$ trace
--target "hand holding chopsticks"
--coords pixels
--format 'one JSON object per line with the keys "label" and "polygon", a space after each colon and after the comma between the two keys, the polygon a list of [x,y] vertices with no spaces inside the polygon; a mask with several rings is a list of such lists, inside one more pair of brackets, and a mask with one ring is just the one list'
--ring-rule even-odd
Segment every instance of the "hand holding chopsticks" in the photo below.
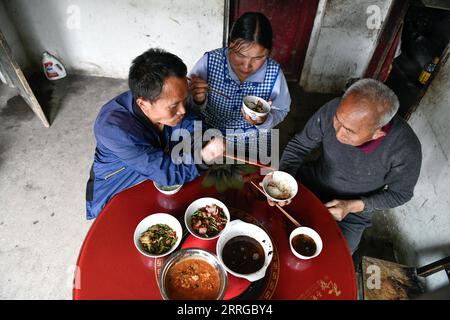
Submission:
{"label": "hand holding chopsticks", "polygon": [[230,97],[215,89],[208,85],[206,81],[199,77],[194,75],[191,76],[193,77],[187,77],[187,78],[190,82],[190,88],[193,97],[196,102],[203,101],[205,101],[206,97],[206,94],[208,90],[220,95],[228,99],[230,99]]}
{"label": "hand holding chopsticks", "polygon": [[[297,227],[301,227],[301,224],[298,222],[290,215],[281,207],[277,204],[275,204],[275,206]],[[266,193],[257,185],[252,181],[251,180],[251,184],[263,194],[266,196]]]}
{"label": "hand holding chopsticks", "polygon": [[[274,171],[275,169],[270,166],[265,165],[258,162],[247,159],[241,158],[233,155],[227,154],[226,147],[226,143],[224,139],[214,138],[206,144],[203,148],[201,152],[202,158],[206,163],[213,163],[214,161],[223,160],[223,158],[226,158],[234,160],[256,166],[267,170]],[[226,164],[231,164],[227,162]]]}

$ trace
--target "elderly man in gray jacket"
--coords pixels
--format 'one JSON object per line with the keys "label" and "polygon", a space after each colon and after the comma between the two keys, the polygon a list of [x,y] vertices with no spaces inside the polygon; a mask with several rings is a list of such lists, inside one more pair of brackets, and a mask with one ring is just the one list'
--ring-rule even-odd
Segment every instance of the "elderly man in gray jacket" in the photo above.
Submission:
{"label": "elderly man in gray jacket", "polygon": [[[371,219],[374,211],[392,208],[402,205],[411,199],[419,176],[422,156],[420,142],[410,126],[400,117],[396,115],[399,105],[396,95],[384,83],[371,79],[362,79],[353,84],[346,92],[342,98],[337,98],[329,102],[316,112],[308,122],[302,132],[298,133],[288,144],[281,157],[280,170],[285,171],[295,176],[321,199],[339,225],[352,254],[356,251],[365,228],[371,225]],[[321,148],[321,156],[317,161],[305,164],[305,157],[315,148]]]}

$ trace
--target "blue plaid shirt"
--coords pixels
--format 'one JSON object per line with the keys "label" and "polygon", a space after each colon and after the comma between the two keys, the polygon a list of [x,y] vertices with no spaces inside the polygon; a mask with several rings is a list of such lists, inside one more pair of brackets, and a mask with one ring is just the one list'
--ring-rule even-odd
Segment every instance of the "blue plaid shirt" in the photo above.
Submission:
{"label": "blue plaid shirt", "polygon": [[[290,109],[291,100],[286,80],[280,66],[273,59],[267,58],[263,66],[241,83],[230,65],[228,58],[228,48],[223,48],[207,52],[196,64],[189,74],[190,75],[194,74],[206,80],[211,87],[227,95],[232,99],[227,99],[209,90],[207,99],[203,105],[198,106],[201,110],[208,125],[212,127],[220,129],[224,134],[226,129],[242,129],[248,132],[260,130],[269,130],[281,122],[286,116]],[[263,99],[272,101],[272,109],[264,123],[256,126],[251,126],[246,122],[241,113],[242,100],[245,95],[254,95],[259,96]]]}

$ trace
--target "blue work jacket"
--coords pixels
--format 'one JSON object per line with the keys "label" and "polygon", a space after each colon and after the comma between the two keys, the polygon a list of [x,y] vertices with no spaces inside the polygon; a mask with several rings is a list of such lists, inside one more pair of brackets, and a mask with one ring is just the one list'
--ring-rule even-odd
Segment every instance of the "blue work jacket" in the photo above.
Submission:
{"label": "blue work jacket", "polygon": [[128,188],[148,179],[152,180],[162,185],[170,185],[181,184],[191,181],[201,174],[194,163],[192,154],[188,155],[192,160],[190,164],[182,163],[176,164],[171,158],[171,150],[179,141],[171,141],[171,133],[178,128],[186,129],[192,134],[194,129],[194,121],[198,119],[197,115],[192,112],[188,111],[182,121],[175,127],[165,126],[162,133],[155,127],[136,104],[130,91],[128,91],[115,98],[103,106],[95,122],[94,131],[96,142],[96,147],[94,160],[87,186],[86,199],[86,209],[87,219],[96,218],[108,201],[116,194]]}

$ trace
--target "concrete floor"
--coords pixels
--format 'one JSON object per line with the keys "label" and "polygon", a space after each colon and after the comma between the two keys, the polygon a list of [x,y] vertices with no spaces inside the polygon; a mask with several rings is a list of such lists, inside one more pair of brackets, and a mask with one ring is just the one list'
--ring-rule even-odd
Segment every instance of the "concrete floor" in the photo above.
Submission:
{"label": "concrete floor", "polygon": [[[92,131],[93,123],[101,106],[118,94],[128,89],[126,81],[106,78],[73,76],[54,82],[50,82],[34,77],[29,80],[52,126],[46,129],[21,98],[17,96],[16,90],[0,85],[0,187],[0,299],[71,299],[73,274],[81,245],[92,223],[85,219],[85,187],[93,157],[95,142]],[[292,104],[290,116],[281,124],[281,146],[285,145],[291,136],[300,129],[316,109],[333,97],[332,95],[304,95],[296,84],[291,84]]]}
{"label": "concrete floor", "polygon": [[15,90],[0,86],[0,189],[0,299],[71,299],[71,291],[74,269],[82,243],[91,223],[85,220],[85,187],[92,161],[95,143],[92,131],[93,123],[100,107],[107,101],[127,88],[126,81],[103,78],[80,77],[70,77],[44,86],[40,85],[40,90],[36,92],[52,124],[47,130],[21,98],[16,96]]}

